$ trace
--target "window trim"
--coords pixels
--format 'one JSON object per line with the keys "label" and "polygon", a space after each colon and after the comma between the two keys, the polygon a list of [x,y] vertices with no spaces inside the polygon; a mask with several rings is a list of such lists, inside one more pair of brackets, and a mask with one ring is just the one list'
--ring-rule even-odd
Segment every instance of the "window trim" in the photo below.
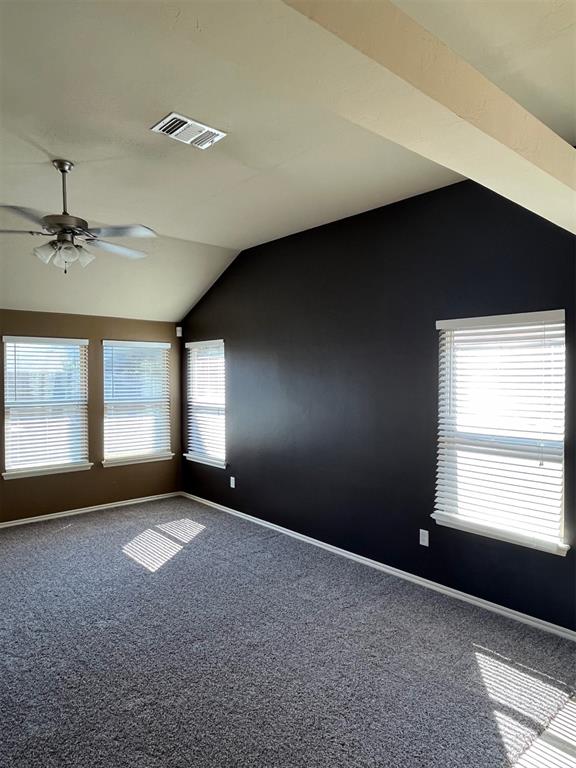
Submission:
{"label": "window trim", "polygon": [[2,341],[5,343],[15,343],[47,345],[52,345],[56,344],[78,346],[89,346],[89,339],[84,339],[49,337],[25,336],[11,336],[7,335],[2,337]]}
{"label": "window trim", "polygon": [[108,468],[112,467],[161,461],[170,460],[176,455],[172,452],[167,453],[149,454],[141,456],[129,456],[110,459],[104,459],[101,463],[103,467]]}
{"label": "window trim", "polygon": [[111,346],[119,346],[138,347],[162,349],[170,350],[172,346],[171,342],[150,341],[138,340],[132,341],[128,340],[124,340],[102,339],[102,347]]}
{"label": "window trim", "polygon": [[[188,351],[195,348],[213,346],[219,347],[222,346],[224,353],[224,361],[226,354],[226,344],[223,338],[200,341],[190,341],[185,343],[186,356],[185,363],[185,390],[183,400],[185,404],[185,424],[186,428],[185,437],[185,442],[188,443],[188,436],[187,432],[190,403],[188,399],[189,383],[188,384],[189,368],[189,359]],[[181,455],[188,461],[205,465],[221,469],[226,469],[228,465],[226,454],[226,423],[227,407],[225,398],[224,411],[225,435],[224,434],[225,454],[225,458],[223,461],[216,459],[212,459],[208,457],[188,451],[185,452]]]}
{"label": "window trim", "polygon": [[204,457],[197,454],[189,453],[184,453],[183,455],[186,460],[191,462],[203,464],[214,467],[223,469],[227,469],[227,462],[215,460]]}
{"label": "window trim", "polygon": [[[565,519],[566,510],[563,510],[562,528],[559,539],[533,536],[487,524],[460,518],[457,514],[436,510],[430,515],[438,525],[518,545],[561,556],[565,556],[570,549],[570,545],[566,542]],[[466,318],[436,321],[436,330],[462,330],[477,328],[486,328],[504,326],[513,327],[535,322],[544,323],[565,323],[565,309],[552,310]],[[438,458],[435,465],[438,470]]]}
{"label": "window trim", "polygon": [[[503,315],[484,316],[444,320],[436,321],[436,330],[458,330],[474,328],[490,327],[503,325],[514,326],[516,325],[521,326],[527,323],[539,322],[542,323],[552,323],[565,322],[565,309],[560,309],[556,310],[551,310],[522,313],[514,313]],[[512,316],[515,321],[511,321]]]}
{"label": "window trim", "polygon": [[511,543],[557,555],[565,556],[570,549],[570,545],[562,541],[550,540],[526,536],[507,530],[459,519],[454,515],[435,511],[431,516],[438,525],[506,542]]}
{"label": "window trim", "polygon": [[185,348],[190,349],[199,347],[216,346],[224,345],[225,343],[224,338],[218,339],[212,339],[204,341],[191,341],[185,343]]}
{"label": "window trim", "polygon": [[93,467],[93,462],[76,463],[59,465],[48,465],[41,467],[32,468],[17,470],[8,470],[2,473],[3,480],[9,480],[30,477],[66,473],[89,470]]}

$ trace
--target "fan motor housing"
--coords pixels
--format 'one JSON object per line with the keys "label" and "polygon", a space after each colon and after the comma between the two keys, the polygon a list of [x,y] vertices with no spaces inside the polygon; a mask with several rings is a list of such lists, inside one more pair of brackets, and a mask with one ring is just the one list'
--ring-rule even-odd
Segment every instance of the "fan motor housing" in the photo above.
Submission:
{"label": "fan motor housing", "polygon": [[55,214],[42,217],[42,222],[44,229],[53,234],[60,232],[69,232],[73,233],[88,230],[88,222],[78,217],[67,214]]}

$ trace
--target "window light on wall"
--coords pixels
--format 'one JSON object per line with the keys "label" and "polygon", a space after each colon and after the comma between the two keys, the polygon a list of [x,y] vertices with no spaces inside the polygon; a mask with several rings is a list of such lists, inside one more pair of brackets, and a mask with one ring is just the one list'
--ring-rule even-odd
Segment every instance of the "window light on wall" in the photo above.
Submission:
{"label": "window light on wall", "polygon": [[565,329],[564,310],[437,322],[440,338],[438,461],[434,518],[439,524],[564,555],[569,548],[564,539]]}

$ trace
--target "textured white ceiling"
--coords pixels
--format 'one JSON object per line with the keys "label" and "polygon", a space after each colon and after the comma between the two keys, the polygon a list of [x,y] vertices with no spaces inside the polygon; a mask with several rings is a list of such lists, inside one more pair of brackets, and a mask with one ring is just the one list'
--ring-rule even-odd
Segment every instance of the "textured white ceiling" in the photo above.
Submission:
{"label": "textured white ceiling", "polygon": [[[159,240],[133,242],[151,253],[145,261],[131,262],[103,254],[85,270],[71,270],[67,277],[30,257],[32,239],[3,237],[0,241],[0,304],[12,308],[178,320],[243,248],[458,181],[458,175],[350,123],[310,99],[292,97],[285,82],[279,82],[270,63],[285,60],[288,82],[290,62],[297,66],[300,42],[323,34],[278,0],[221,0],[206,2],[47,2],[0,2],[2,14],[0,164],[0,202],[24,205],[51,212],[58,211],[59,181],[49,159],[61,155],[78,163],[70,179],[70,211],[91,221],[111,224],[140,222],[159,231]],[[569,112],[573,97],[570,64],[568,2],[546,2],[416,2],[401,0],[397,3],[506,90],[570,141]],[[149,126],[173,109],[229,132],[229,137],[204,153],[150,132]],[[0,226],[15,226],[12,217],[1,217]],[[317,72],[310,62],[311,87]]]}
{"label": "textured white ceiling", "polygon": [[576,2],[572,0],[394,0],[395,4],[440,39],[534,115],[572,145],[576,144]]}

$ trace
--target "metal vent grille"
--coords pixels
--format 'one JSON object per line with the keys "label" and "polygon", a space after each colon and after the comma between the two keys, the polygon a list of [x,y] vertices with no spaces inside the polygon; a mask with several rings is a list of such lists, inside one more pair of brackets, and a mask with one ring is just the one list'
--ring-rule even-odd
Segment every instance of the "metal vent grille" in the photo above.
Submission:
{"label": "metal vent grille", "polygon": [[227,134],[214,128],[210,127],[174,112],[166,116],[150,129],[154,132],[161,133],[180,142],[194,146],[199,149],[207,149],[217,142],[224,138]]}

